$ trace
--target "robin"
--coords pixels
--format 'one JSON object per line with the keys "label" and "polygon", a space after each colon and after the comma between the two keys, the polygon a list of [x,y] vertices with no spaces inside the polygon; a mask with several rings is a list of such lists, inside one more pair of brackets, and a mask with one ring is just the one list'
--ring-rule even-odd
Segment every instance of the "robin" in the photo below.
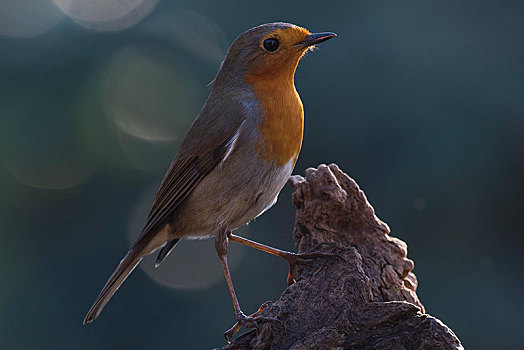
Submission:
{"label": "robin", "polygon": [[84,324],[95,320],[114,293],[144,257],[160,249],[156,262],[156,267],[166,258],[182,237],[201,238],[214,236],[216,249],[233,302],[237,323],[225,333],[227,341],[242,327],[255,328],[258,322],[275,320],[258,316],[266,305],[247,317],[241,310],[233,286],[227,261],[228,241],[237,242],[285,258],[289,264],[288,283],[292,284],[296,262],[314,257],[316,253],[300,254],[283,251],[234,235],[232,231],[246,224],[267,210],[276,202],[278,195],[291,174],[300,152],[303,134],[303,106],[294,84],[294,73],[301,58],[313,46],[336,36],[329,32],[313,34],[301,27],[286,23],[271,23],[255,27],[241,34],[231,45],[214,81],[211,93],[184,139],[159,188],[147,220],[139,238],[109,278],[84,320]]}

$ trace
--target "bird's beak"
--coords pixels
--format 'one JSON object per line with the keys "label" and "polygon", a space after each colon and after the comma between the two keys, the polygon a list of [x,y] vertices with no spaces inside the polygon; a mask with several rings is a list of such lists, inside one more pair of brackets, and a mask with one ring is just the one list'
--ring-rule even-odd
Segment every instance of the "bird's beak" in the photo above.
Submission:
{"label": "bird's beak", "polygon": [[314,33],[309,35],[302,41],[297,43],[296,45],[305,48],[328,40],[338,35],[334,34],[336,33],[328,32],[325,32],[321,33]]}

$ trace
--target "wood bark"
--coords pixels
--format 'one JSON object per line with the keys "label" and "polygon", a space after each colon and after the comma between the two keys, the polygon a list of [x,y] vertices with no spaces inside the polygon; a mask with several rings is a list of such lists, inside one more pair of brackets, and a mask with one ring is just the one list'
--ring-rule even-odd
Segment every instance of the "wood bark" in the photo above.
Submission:
{"label": "wood bark", "polygon": [[389,235],[389,227],[375,215],[374,210],[355,181],[341,171],[336,164],[306,169],[305,178],[297,175],[291,177],[290,182],[294,189],[293,202],[297,209],[296,219],[293,236],[299,253],[317,251],[337,254],[342,257],[316,258],[314,263],[300,264],[297,268],[296,283],[290,286],[282,293],[281,298],[262,312],[261,316],[277,318],[283,325],[271,322],[260,324],[258,328],[238,337],[223,349],[456,349],[464,349],[452,330],[439,320],[425,313],[424,308],[416,294],[417,280],[412,271],[414,267],[413,261],[407,258],[407,245],[402,241]]}

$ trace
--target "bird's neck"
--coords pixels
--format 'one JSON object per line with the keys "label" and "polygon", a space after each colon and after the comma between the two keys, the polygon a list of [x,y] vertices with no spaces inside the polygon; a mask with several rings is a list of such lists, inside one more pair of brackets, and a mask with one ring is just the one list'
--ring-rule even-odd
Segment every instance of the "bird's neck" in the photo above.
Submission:
{"label": "bird's neck", "polygon": [[267,161],[274,161],[275,166],[283,166],[292,161],[294,166],[301,148],[303,132],[304,116],[302,103],[294,85],[294,77],[287,75],[275,76],[270,79],[261,79],[257,76],[252,76],[246,75],[245,80],[252,88],[255,96],[260,105],[262,114],[262,119],[258,126],[262,138],[261,142],[257,145],[257,152]]}

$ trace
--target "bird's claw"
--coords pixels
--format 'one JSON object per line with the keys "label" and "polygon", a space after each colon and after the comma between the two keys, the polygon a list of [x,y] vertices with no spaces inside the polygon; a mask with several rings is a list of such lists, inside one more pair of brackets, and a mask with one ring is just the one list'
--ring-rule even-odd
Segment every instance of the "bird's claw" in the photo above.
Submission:
{"label": "bird's claw", "polygon": [[[250,328],[258,328],[259,323],[268,322],[275,322],[282,326],[283,326],[282,322],[276,318],[259,316],[258,315],[262,310],[259,309],[254,315],[247,316],[241,311],[237,316],[237,323],[227,331],[223,334],[227,342],[230,343],[235,333],[239,331],[241,327]],[[260,307],[265,309],[271,302],[267,302]]]}
{"label": "bird's claw", "polygon": [[237,316],[237,320],[236,324],[223,334],[225,338],[229,344],[234,334],[240,330],[241,327],[250,328],[258,328],[258,322],[276,322],[283,326],[282,322],[275,318],[257,316],[273,303],[271,301],[267,301],[261,305],[257,311],[249,316],[246,316],[242,311]]}
{"label": "bird's claw", "polygon": [[295,272],[295,265],[302,263],[312,263],[316,266],[319,266],[314,259],[317,258],[327,258],[327,257],[331,258],[336,257],[341,259],[345,262],[346,260],[340,255],[335,253],[313,252],[307,253],[291,253],[284,257],[289,263],[289,267],[288,280],[287,279],[288,286],[293,284],[296,282],[294,278]]}

